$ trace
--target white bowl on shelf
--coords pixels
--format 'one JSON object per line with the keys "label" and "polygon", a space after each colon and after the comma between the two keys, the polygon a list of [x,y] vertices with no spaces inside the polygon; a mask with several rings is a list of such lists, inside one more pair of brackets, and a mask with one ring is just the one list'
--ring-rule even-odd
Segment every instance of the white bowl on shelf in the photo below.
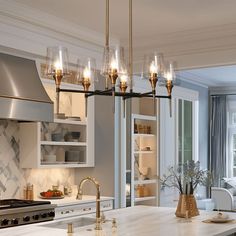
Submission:
{"label": "white bowl on shelf", "polygon": [[47,154],[49,155],[45,155],[44,158],[44,162],[56,162],[56,155],[52,154]]}

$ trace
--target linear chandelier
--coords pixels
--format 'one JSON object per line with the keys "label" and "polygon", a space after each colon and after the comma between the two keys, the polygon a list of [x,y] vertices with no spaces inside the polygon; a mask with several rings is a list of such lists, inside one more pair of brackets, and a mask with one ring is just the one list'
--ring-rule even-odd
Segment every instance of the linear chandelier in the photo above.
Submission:
{"label": "linear chandelier", "polygon": [[[60,86],[63,78],[70,75],[68,65],[68,50],[64,47],[47,47],[47,55],[46,72],[47,76],[51,77],[55,80],[56,88],[56,113],[59,113],[60,92],[84,93],[85,97],[86,116],[87,114],[87,98],[96,95],[119,97],[122,97],[125,105],[125,99],[135,98],[152,97],[154,101],[154,107],[156,98],[167,98],[170,102],[170,115],[171,113],[171,95],[175,77],[174,65],[171,63],[164,62],[162,54],[154,53],[152,55],[148,55],[144,61],[143,71],[142,73],[144,78],[148,79],[151,87],[149,92],[141,93],[133,91],[133,40],[132,17],[132,0],[129,0],[129,47],[128,70],[125,61],[122,49],[118,47],[114,48],[109,46],[109,0],[106,0],[106,24],[105,43],[101,73],[105,78],[105,86],[104,90],[90,90],[90,86],[96,79],[96,68],[94,59],[88,58],[84,64],[78,63],[77,78],[79,83],[83,86],[83,90],[63,89]],[[167,95],[160,95],[156,94],[156,87],[159,80],[167,87]],[[119,91],[116,90],[118,80],[119,82]],[[126,91],[129,86],[129,92]]]}

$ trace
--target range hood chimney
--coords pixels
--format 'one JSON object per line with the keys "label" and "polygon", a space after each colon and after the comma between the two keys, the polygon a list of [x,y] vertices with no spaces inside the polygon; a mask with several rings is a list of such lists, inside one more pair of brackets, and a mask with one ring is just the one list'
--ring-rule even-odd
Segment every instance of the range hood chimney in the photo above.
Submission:
{"label": "range hood chimney", "polygon": [[53,121],[53,103],[50,99],[45,90],[39,77],[35,61],[23,58],[2,53],[0,53],[0,119],[9,119],[29,121]]}

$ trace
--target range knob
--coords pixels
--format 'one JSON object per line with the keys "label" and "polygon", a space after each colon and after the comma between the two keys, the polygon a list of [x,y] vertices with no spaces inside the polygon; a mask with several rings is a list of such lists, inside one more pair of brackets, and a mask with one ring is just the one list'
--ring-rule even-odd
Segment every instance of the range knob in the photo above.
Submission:
{"label": "range knob", "polygon": [[34,215],[33,218],[34,220],[38,220],[39,219],[39,215]]}
{"label": "range knob", "polygon": [[43,218],[46,218],[47,217],[47,213],[45,213],[41,214],[42,219]]}
{"label": "range knob", "polygon": [[1,225],[4,226],[8,225],[9,220],[8,219],[4,219],[1,221]]}
{"label": "range knob", "polygon": [[51,217],[55,217],[55,213],[56,212],[52,211],[48,213],[48,216]]}
{"label": "range knob", "polygon": [[23,219],[23,221],[27,222],[30,221],[30,216],[24,216]]}
{"label": "range knob", "polygon": [[12,219],[11,222],[12,225],[17,225],[19,222],[19,220],[15,218],[16,219]]}

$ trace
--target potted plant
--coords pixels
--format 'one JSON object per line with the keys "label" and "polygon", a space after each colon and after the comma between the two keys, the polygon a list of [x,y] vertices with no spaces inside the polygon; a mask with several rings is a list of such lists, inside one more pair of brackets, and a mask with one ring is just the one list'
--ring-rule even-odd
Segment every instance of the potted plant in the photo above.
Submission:
{"label": "potted plant", "polygon": [[196,205],[196,201],[194,195],[194,193],[198,185],[208,185],[211,181],[211,173],[207,170],[201,170],[199,161],[195,162],[192,160],[174,167],[170,167],[168,170],[169,173],[167,175],[163,175],[163,179],[161,181],[162,187],[166,186],[169,187],[174,187],[178,189],[180,195],[178,204],[176,212],[176,216],[181,217],[186,217],[186,216],[190,217],[194,216],[199,215],[199,212]]}

